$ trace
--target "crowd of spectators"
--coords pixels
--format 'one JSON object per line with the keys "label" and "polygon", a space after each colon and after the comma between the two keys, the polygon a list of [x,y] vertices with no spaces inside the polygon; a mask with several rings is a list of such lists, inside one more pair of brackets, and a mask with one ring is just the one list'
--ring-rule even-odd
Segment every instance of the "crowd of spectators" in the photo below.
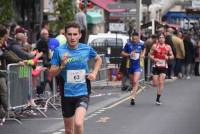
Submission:
{"label": "crowd of spectators", "polygon": [[[7,72],[6,73],[7,65],[11,63],[18,63],[21,65],[26,65],[28,60],[31,60],[35,58],[42,61],[43,65],[46,69],[44,78],[46,79],[41,83],[36,83],[38,84],[34,87],[44,90],[47,83],[49,83],[49,84],[52,89],[52,83],[49,78],[48,75],[48,70],[50,66],[50,57],[48,45],[49,34],[48,23],[45,22],[40,32],[39,38],[37,42],[36,43],[35,48],[30,42],[29,44],[28,33],[29,31],[22,27],[22,26],[14,24],[9,27],[3,26],[5,25],[0,25],[0,121],[2,121],[7,116],[8,110],[8,97],[7,78],[6,80]],[[35,101],[31,98],[31,94],[27,97],[28,102],[27,105],[30,106],[36,106]],[[34,70],[36,66],[34,64],[33,68]],[[43,87],[40,86],[42,85]]]}
{"label": "crowd of spectators", "polygon": [[[164,27],[158,30],[158,32],[164,33],[165,37],[165,43],[171,46],[174,55],[174,59],[168,61],[167,79],[181,79],[185,78],[186,79],[190,79],[192,75],[199,76],[200,76],[199,70],[200,52],[200,37],[199,37],[195,35],[190,31],[183,31],[171,28],[172,27]],[[146,53],[145,72],[145,76],[149,78],[151,74],[147,74],[147,66],[148,62],[147,62],[149,51],[148,51],[155,42],[156,44],[156,39],[154,35],[151,35],[145,42],[146,49],[147,49]]]}
{"label": "crowd of spectators", "polygon": [[[45,21],[42,27],[38,36],[38,40],[36,43],[35,48],[29,43],[28,34],[28,30],[27,30],[21,26],[15,24],[7,27],[0,25],[0,81],[0,119],[5,118],[8,109],[7,98],[7,91],[6,74],[5,70],[7,65],[11,63],[17,63],[24,64],[24,61],[32,59],[36,57],[43,61],[44,67],[46,68],[45,75],[45,80],[37,85],[36,88],[43,90],[48,82],[52,90],[52,83],[49,75],[48,74],[48,70],[50,66],[50,53],[48,45],[49,35],[49,25]],[[200,56],[200,37],[193,34],[189,31],[184,32],[168,27],[163,28],[158,31],[161,32],[165,35],[166,44],[170,45],[172,49],[174,55],[174,59],[169,60],[167,74],[167,79],[190,79],[192,75],[200,76],[199,68]],[[146,49],[146,52],[144,62],[145,79],[148,80],[152,76],[147,72],[151,72],[151,66],[148,58],[150,49],[157,41],[156,35],[151,35],[150,37],[144,40],[144,44]],[[35,106],[34,101],[30,99],[29,105]],[[64,32],[62,28],[59,33],[63,36]],[[124,62],[122,65],[126,66],[126,62]],[[39,51],[36,55],[35,50]],[[127,61],[123,60],[122,61]]]}
{"label": "crowd of spectators", "polygon": [[[200,76],[199,61],[200,63],[200,36],[189,30],[185,30],[177,29],[167,26],[165,26],[160,28],[155,32],[158,33],[162,33],[165,37],[165,43],[171,46],[174,57],[174,59],[172,59],[168,60],[168,66],[166,74],[166,79],[191,79],[191,76]],[[149,53],[152,46],[158,42],[158,39],[156,34],[149,34],[148,37],[143,35],[143,33],[141,33],[141,40],[144,41],[144,45],[146,49],[146,51],[144,61],[144,78],[147,82],[148,81],[152,79],[152,62],[149,57]],[[127,62],[126,58],[123,58],[120,67],[120,71],[123,76],[122,79],[122,90],[130,90],[131,87],[129,79],[129,76],[127,72]]]}

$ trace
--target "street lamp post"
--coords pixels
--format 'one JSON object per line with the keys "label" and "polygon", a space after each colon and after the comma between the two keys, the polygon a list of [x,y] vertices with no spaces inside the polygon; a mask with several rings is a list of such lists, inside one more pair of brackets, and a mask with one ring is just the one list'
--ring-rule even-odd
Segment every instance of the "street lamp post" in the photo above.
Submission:
{"label": "street lamp post", "polygon": [[136,12],[136,29],[140,36],[140,28],[141,14],[141,0],[137,0],[136,3],[137,6],[135,7],[137,7]]}

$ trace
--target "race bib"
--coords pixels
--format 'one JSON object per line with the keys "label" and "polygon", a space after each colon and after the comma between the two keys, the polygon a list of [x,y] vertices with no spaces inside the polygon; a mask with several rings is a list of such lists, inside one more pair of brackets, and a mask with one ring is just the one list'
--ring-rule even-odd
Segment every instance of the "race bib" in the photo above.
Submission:
{"label": "race bib", "polygon": [[156,66],[159,67],[166,67],[166,60],[159,60],[156,62]]}
{"label": "race bib", "polygon": [[131,54],[131,59],[136,60],[138,60],[140,56],[140,53],[133,53],[135,54]]}
{"label": "race bib", "polygon": [[84,70],[67,70],[67,83],[85,83],[86,80],[85,79],[86,71]]}

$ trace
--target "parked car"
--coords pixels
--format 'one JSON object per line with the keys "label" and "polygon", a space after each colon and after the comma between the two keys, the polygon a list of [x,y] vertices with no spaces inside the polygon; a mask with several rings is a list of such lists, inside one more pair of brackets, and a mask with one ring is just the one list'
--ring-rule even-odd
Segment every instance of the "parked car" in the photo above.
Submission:
{"label": "parked car", "polygon": [[100,33],[93,35],[89,35],[88,42],[88,44],[92,46],[97,52],[99,54],[105,54],[107,58],[108,56],[110,60],[110,63],[119,64],[120,62],[121,57],[120,54],[122,49],[125,45],[127,42],[129,38],[128,35],[112,33]]}

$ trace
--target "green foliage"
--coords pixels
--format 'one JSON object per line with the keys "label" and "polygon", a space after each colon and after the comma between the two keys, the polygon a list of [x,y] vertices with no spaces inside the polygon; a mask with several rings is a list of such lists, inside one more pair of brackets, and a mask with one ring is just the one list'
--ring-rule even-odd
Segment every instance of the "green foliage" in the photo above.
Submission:
{"label": "green foliage", "polygon": [[75,0],[53,0],[53,2],[55,6],[55,10],[54,14],[59,17],[58,18],[55,22],[51,22],[51,24],[50,24],[53,30],[60,30],[58,29],[63,28],[68,21],[72,21],[74,19],[75,9]]}
{"label": "green foliage", "polygon": [[5,24],[9,22],[12,18],[14,15],[14,14],[12,6],[12,0],[0,0],[0,24]]}

